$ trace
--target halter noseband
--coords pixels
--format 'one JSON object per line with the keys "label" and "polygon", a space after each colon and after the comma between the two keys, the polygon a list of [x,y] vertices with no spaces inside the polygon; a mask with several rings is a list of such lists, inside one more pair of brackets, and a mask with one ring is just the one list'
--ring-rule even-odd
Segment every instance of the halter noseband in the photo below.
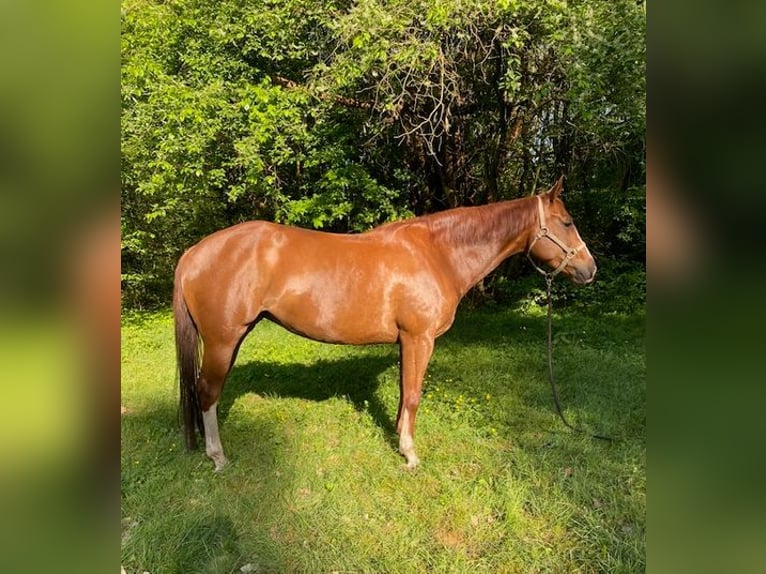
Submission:
{"label": "halter noseband", "polygon": [[[545,276],[550,280],[563,270],[566,266],[576,255],[580,251],[585,247],[585,243],[581,241],[577,247],[572,248],[547,228],[542,200],[540,196],[536,196],[538,207],[539,222],[540,226],[528,248],[526,253],[528,258],[536,270]],[[531,251],[536,242],[545,236],[552,241],[564,251],[565,256],[557,268],[552,271],[546,271],[537,265],[531,256]]]}

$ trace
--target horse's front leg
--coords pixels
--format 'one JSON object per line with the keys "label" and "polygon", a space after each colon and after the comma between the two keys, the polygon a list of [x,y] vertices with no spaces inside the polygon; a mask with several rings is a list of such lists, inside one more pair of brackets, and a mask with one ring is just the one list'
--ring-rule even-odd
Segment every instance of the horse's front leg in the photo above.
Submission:
{"label": "horse's front leg", "polygon": [[419,461],[415,451],[414,442],[415,420],[421,396],[422,385],[427,366],[433,351],[434,343],[434,337],[430,334],[413,335],[402,332],[400,336],[400,355],[401,359],[400,382],[400,406],[397,423],[397,431],[399,435],[399,451],[407,459],[407,468],[412,469],[418,465]]}

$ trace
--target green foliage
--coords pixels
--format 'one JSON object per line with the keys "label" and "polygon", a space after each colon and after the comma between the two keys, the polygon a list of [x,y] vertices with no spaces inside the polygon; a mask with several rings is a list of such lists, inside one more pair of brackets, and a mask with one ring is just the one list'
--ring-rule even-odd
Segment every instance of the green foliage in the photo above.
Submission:
{"label": "green foliage", "polygon": [[[586,288],[579,287],[567,281],[555,281],[552,291],[552,298],[556,309],[568,307],[579,309],[585,312],[603,313],[629,314],[644,308],[646,301],[646,270],[642,267],[610,259],[600,259],[597,280]],[[542,308],[546,303],[543,289],[539,289],[532,298]]]}
{"label": "green foliage", "polygon": [[[552,299],[555,310],[573,310],[598,316],[605,314],[623,315],[636,313],[646,305],[646,272],[644,267],[633,262],[604,257],[597,258],[598,272],[595,281],[586,287],[578,286],[565,279],[559,278],[552,284]],[[509,273],[501,269],[494,273],[484,281],[481,291],[476,289],[468,295],[468,305],[473,307],[488,306],[493,309],[497,305],[517,307],[530,312],[545,312],[547,301],[545,280],[536,271],[520,277],[509,277]]]}
{"label": "green foliage", "polygon": [[575,126],[585,144],[584,151],[603,154],[608,158],[613,154],[619,153],[642,141],[646,126],[645,96],[646,92],[645,67],[646,48],[645,41],[645,12],[631,0],[620,0],[612,2],[584,2],[574,4],[571,11],[571,21],[566,37],[562,39],[561,48],[569,88],[567,101],[576,119]]}
{"label": "green foliage", "polygon": [[[387,182],[398,183],[396,177],[376,178],[363,165],[366,153],[352,136],[355,118],[344,110],[325,109],[304,89],[281,86],[270,70],[284,72],[307,65],[305,59],[316,55],[311,40],[319,33],[313,26],[325,15],[324,4],[288,3],[211,3],[183,0],[158,5],[150,2],[123,3],[122,125],[123,291],[128,306],[158,303],[168,298],[174,263],[184,249],[210,232],[243,220],[260,217],[299,225],[357,231],[408,214]],[[287,41],[292,34],[303,44]]]}
{"label": "green foliage", "polygon": [[571,202],[589,208],[575,214],[580,227],[593,232],[609,256],[621,256],[632,244],[636,266],[643,251],[642,198],[645,115],[645,12],[630,1],[585,0],[574,3],[554,1],[419,0],[411,1],[225,0],[213,3],[196,0],[122,0],[122,116],[123,294],[127,307],[160,304],[168,300],[173,267],[183,250],[210,232],[246,219],[260,218],[340,232],[364,230],[382,222],[453,206],[481,203],[528,194],[566,172]]}

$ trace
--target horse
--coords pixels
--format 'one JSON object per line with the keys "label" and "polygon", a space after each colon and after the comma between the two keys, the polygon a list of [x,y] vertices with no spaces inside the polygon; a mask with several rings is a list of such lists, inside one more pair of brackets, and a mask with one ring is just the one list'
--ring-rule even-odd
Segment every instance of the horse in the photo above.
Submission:
{"label": "horse", "polygon": [[474,207],[462,207],[386,224],[360,234],[336,234],[260,221],[243,222],[207,236],[182,254],[175,270],[173,304],[180,396],[180,414],[187,451],[197,449],[197,430],[204,437],[206,453],[218,471],[228,463],[219,436],[217,406],[225,381],[244,338],[261,319],[268,319],[297,334],[318,341],[337,344],[398,344],[400,353],[400,393],[396,424],[400,451],[409,470],[419,465],[414,442],[415,424],[425,372],[434,348],[435,339],[451,328],[459,302],[470,289],[509,256],[524,251],[537,262],[553,270],[549,275],[562,273],[578,284],[592,283],[597,267],[560,197],[563,186],[563,175],[549,190],[536,195]]}

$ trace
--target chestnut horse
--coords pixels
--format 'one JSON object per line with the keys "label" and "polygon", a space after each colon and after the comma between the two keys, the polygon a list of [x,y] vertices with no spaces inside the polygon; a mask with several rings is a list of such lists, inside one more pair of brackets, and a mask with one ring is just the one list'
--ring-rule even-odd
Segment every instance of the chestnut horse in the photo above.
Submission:
{"label": "chestnut horse", "polygon": [[218,430],[217,407],[222,388],[244,336],[264,317],[293,332],[321,342],[348,344],[398,343],[400,348],[400,395],[396,426],[401,453],[410,469],[418,464],[413,437],[423,378],[437,337],[450,329],[459,302],[469,289],[511,255],[524,251],[538,261],[584,285],[592,281],[597,267],[560,198],[563,177],[549,191],[539,195],[477,207],[458,208],[388,224],[360,234],[332,234],[259,221],[245,222],[212,234],[184,252],[175,271],[174,306],[176,344],[180,378],[180,403],[187,450],[197,448],[196,426],[205,438],[206,452],[218,470],[226,464]]}

